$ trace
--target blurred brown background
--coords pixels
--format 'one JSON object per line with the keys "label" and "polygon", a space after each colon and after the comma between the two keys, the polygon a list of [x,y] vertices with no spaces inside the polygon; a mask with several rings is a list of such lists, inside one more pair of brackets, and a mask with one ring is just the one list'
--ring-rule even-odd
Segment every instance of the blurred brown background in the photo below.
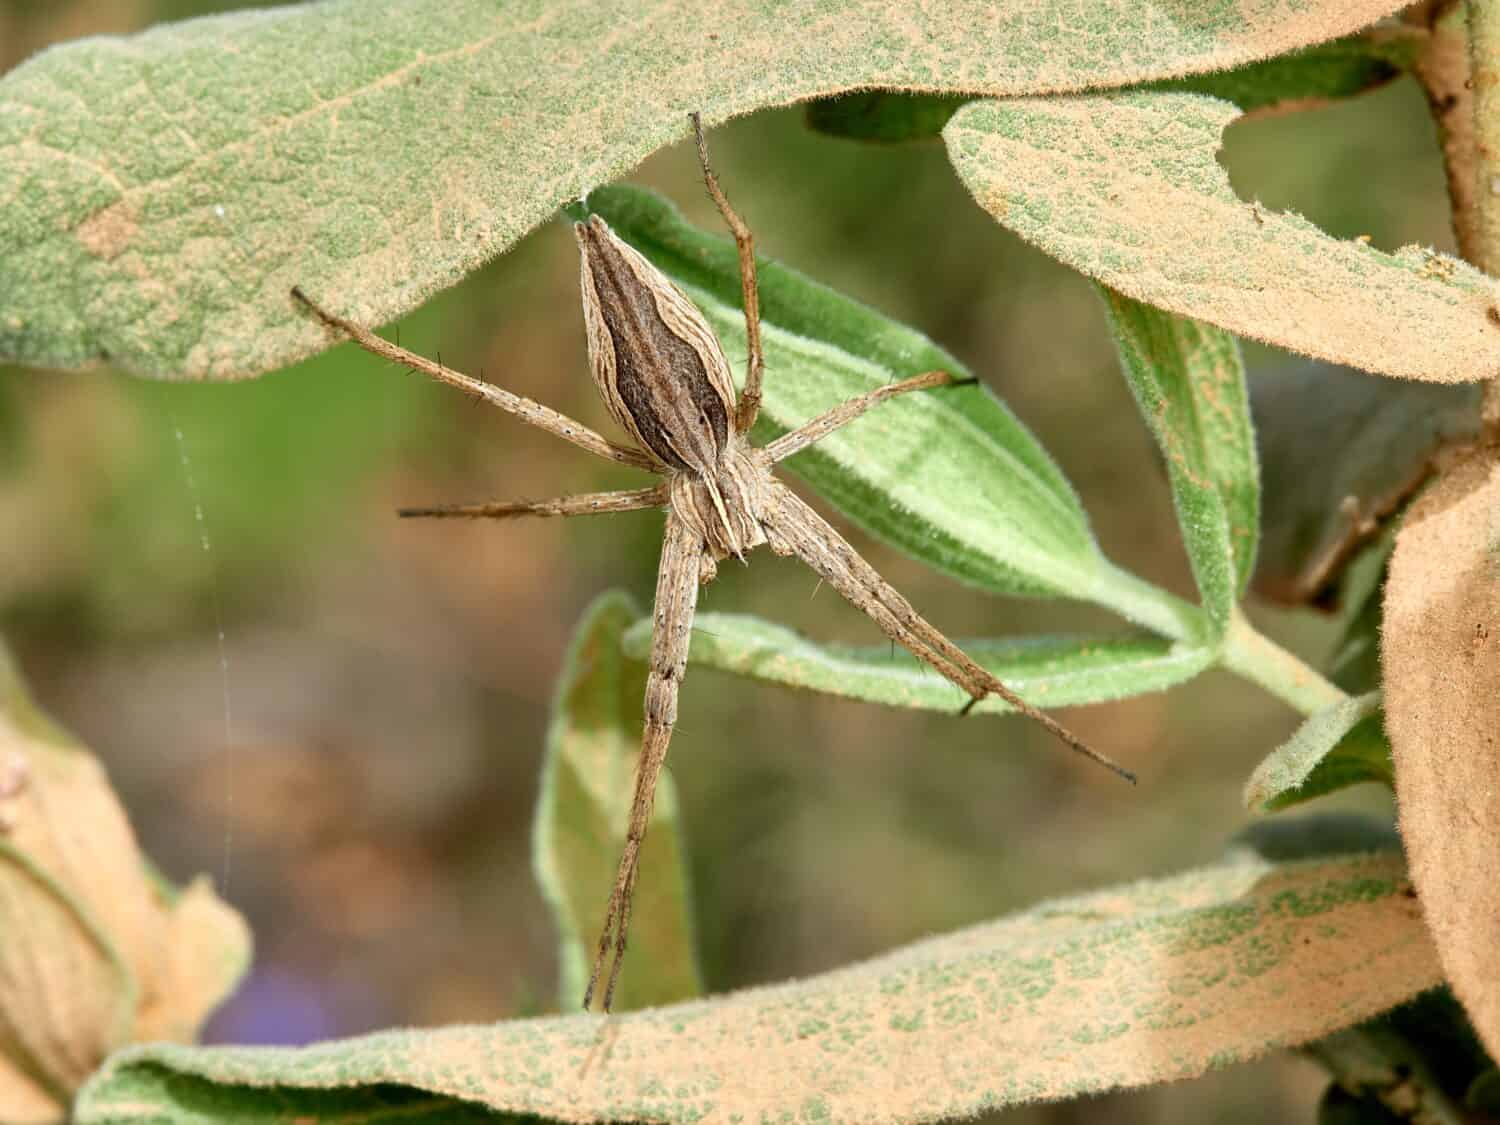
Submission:
{"label": "blurred brown background", "polygon": [[[238,386],[157,385],[116,375],[0,371],[0,623],[44,704],[104,759],[150,855],[176,880],[204,870],[252,923],[258,947],[254,973],[210,1027],[213,1041],[295,1043],[393,1025],[490,1020],[547,1010],[554,1000],[553,934],[530,873],[528,838],[549,699],[569,632],[589,599],[612,586],[650,602],[661,517],[653,513],[483,526],[397,522],[397,505],[563,493],[634,480],[444,388],[427,384],[349,347]],[[1254,687],[1217,672],[1164,696],[1071,712],[1066,720],[1143,775],[1131,791],[1018,722],[927,716],[809,696],[702,672],[688,676],[672,761],[683,804],[705,975],[715,991],[814,972],[1052,896],[1212,861],[1247,818],[1238,799],[1245,775],[1295,724],[1295,715]],[[1040,436],[1080,490],[1106,554],[1186,596],[1192,588],[1154,451],[1124,386],[1091,287],[993,224],[962,190],[937,143],[885,148],[813,136],[792,108],[731,123],[710,139],[721,179],[767,253],[919,327],[970,364]],[[1418,90],[1405,80],[1352,103],[1232,127],[1222,158],[1242,196],[1304,213],[1337,236],[1452,247],[1434,137]],[[609,429],[587,376],[572,237],[554,223],[400,323],[401,342]],[[1322,1078],[1310,1062],[1283,1056],[1179,1086],[1003,1115],[1007,1122],[1309,1121]],[[1088,606],[999,600],[959,586],[855,533],[856,544],[936,622],[959,637],[1114,625]],[[703,606],[761,613],[819,638],[873,642],[875,628],[797,565],[759,552],[750,568],[723,567]],[[181,0],[29,3],[0,3],[0,69],[53,42],[243,5]],[[631,179],[669,194],[701,225],[718,228],[687,146],[653,156]],[[1261,625],[1309,659],[1322,660],[1335,634],[1328,618],[1255,610]],[[1368,788],[1322,804],[1388,812],[1388,801]],[[1279,356],[1249,347],[1250,361],[1274,370]]]}

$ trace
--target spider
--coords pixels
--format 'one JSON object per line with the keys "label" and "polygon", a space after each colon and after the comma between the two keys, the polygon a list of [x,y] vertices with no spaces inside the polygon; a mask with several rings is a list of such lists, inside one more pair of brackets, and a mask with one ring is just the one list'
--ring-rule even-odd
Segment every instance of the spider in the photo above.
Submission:
{"label": "spider", "polygon": [[920,615],[838,532],[773,474],[773,466],[892,397],[965,382],[940,369],[919,374],[852,398],[760,448],[747,439],[760,407],[763,369],[755,259],[751,233],[729,204],[710,166],[701,119],[690,114],[705,185],[737,244],[748,346],[744,391],[737,397],[722,346],[698,309],[679,288],[593,214],[573,227],[581,255],[582,299],[592,376],[610,414],[634,442],[623,446],[550,408],[415,355],[317,304],[296,286],[291,294],[331,329],[345,333],[363,348],[473,394],[600,457],[664,477],[653,487],[551,498],[402,510],[402,516],[467,517],[566,516],[664,507],[667,512],[657,580],[642,742],[627,833],[583,1005],[589,1009],[608,961],[603,1007],[609,1012],[625,951],[639,857],[674,724],[699,587],[714,578],[717,563],[765,544],[776,554],[797,556],[898,643],[970,695],[961,715],[986,695],[997,695],[1071,747],[1133,782],[1134,776],[1016,695]]}

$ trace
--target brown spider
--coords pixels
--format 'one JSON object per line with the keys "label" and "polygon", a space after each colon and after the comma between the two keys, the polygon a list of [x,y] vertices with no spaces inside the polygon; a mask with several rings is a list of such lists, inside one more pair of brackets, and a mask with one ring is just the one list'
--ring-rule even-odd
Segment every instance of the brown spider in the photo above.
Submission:
{"label": "brown spider", "polygon": [[596,215],[574,226],[581,255],[582,298],[593,378],[611,415],[636,443],[625,447],[543,405],[435,364],[319,307],[297,287],[291,293],[323,321],[371,351],[473,394],[602,458],[659,474],[666,479],[653,487],[556,498],[402,510],[404,516],[480,517],[563,516],[665,507],[667,514],[656,592],[642,745],[626,839],[584,1003],[589,1008],[612,944],[614,953],[602,1004],[609,1010],[625,950],[638,861],[676,716],[678,686],[684,674],[699,586],[715,577],[717,561],[765,544],[780,555],[796,555],[892,638],[971,695],[961,714],[987,695],[997,695],[1073,748],[1134,782],[1133,776],[1022,699],[969,657],[911,606],[839,533],[773,475],[773,466],[889,398],[912,391],[960,383],[944,370],[920,374],[853,398],[758,449],[746,437],[760,408],[763,367],[755,260],[750,232],[732,209],[711,170],[699,115],[690,114],[706,185],[737,243],[749,350],[745,387],[738,400],[721,344],[694,303]]}

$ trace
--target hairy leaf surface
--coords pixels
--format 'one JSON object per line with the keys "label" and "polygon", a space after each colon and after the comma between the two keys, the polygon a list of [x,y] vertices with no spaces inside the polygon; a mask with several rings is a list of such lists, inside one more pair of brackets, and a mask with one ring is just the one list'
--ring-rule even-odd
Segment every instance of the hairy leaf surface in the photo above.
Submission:
{"label": "hairy leaf surface", "polygon": [[1248,781],[1243,798],[1247,807],[1261,811],[1276,811],[1361,782],[1374,781],[1393,784],[1389,745],[1385,738],[1380,709],[1380,692],[1374,692],[1337,703],[1306,719],[1288,741],[1261,761]]}
{"label": "hairy leaf surface", "polygon": [[1500,284],[1459,260],[1416,246],[1388,254],[1364,243],[1334,239],[1301,217],[1239,200],[1216,156],[1223,129],[1241,114],[1227,102],[1189,94],[1136,93],[978,102],[957,113],[944,132],[951,159],[980,204],[1006,226],[1056,258],[1131,298],[1307,355],[1390,376],[1437,382],[1464,382],[1495,377],[1500,371]]}
{"label": "hairy leaf surface", "polygon": [[[1146,84],[1147,90],[1197,93],[1229,100],[1247,112],[1280,108],[1294,102],[1299,109],[1359,94],[1399,77],[1426,43],[1427,34],[1412,26],[1383,26],[1369,32],[1227,70]],[[805,113],[809,127],[828,134],[869,141],[892,142],[937,138],[958,108],[975,98],[971,95],[906,93],[890,90],[866,90],[810,102]]]}
{"label": "hairy leaf surface", "polygon": [[1260,511],[1259,468],[1240,348],[1233,336],[1210,326],[1165,313],[1105,288],[1102,292],[1126,380],[1165,461],[1179,525],[1204,606],[1218,636],[1222,636],[1253,569],[1258,542]]}
{"label": "hairy leaf surface", "polygon": [[[752,616],[700,612],[691,639],[690,658],[695,666],[706,666],[773,683],[898,707],[957,712],[970,698],[901,649],[817,644],[788,628]],[[1163,690],[1190,679],[1212,663],[1212,648],[1140,634],[1111,636],[1049,636],[961,641],[963,651],[1037,707],[1052,708],[1105,702]],[[626,651],[640,660],[649,650],[651,620],[638,621],[623,637]],[[1013,709],[999,697],[986,697],[973,708],[974,713],[1008,713]]]}
{"label": "hairy leaf surface", "polygon": [[245,1121],[329,1121],[324,1100],[356,1086],[440,1094],[502,1110],[566,1121],[814,1120],[883,1123],[948,1120],[1017,1104],[1176,1079],[1318,1037],[1375,1014],[1438,982],[1436,958],[1397,856],[1387,853],[1275,864],[1253,858],[1059,901],[806,980],[612,1018],[580,1015],[432,1031],[398,1031],[300,1049],[150,1047],[119,1053],[85,1091],[76,1110],[79,1125],[172,1119],[180,1101],[213,1091]]}
{"label": "hairy leaf surface", "polygon": [[565,0],[544,5],[526,3],[329,0],[166,25],[129,38],[93,38],[45,51],[0,80],[0,358],[55,368],[106,362],[143,375],[226,379],[264,372],[326,347],[327,337],[287,296],[294,283],[363,323],[385,323],[496,255],[568,201],[624,174],[650,153],[685,136],[690,109],[712,122],[765,107],[872,86],[996,95],[1076,90],[1221,69],[1353,32],[1401,6],[1396,0],[1309,0],[1290,10],[1279,0],[1185,7],[1176,0],[1029,0],[997,6],[988,0],[936,0],[917,11],[881,0],[798,0],[766,6],[677,0]]}

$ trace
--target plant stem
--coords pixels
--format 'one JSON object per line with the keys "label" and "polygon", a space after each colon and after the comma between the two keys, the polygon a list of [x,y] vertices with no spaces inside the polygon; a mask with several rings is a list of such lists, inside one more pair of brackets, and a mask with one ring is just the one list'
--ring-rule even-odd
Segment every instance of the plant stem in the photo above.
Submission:
{"label": "plant stem", "polygon": [[1207,617],[1200,608],[1105,560],[1094,589],[1088,599],[1111,610],[1133,623],[1174,641],[1186,641],[1205,634]]}
{"label": "plant stem", "polygon": [[[1346,694],[1299,658],[1259,632],[1239,610],[1235,608],[1222,643],[1219,665],[1258,685],[1306,716],[1347,698]],[[1116,611],[1131,622],[1173,640],[1189,642],[1210,633],[1205,611],[1130,573],[1109,563],[1091,599]]]}
{"label": "plant stem", "polygon": [[[1467,0],[1469,51],[1469,87],[1472,91],[1475,193],[1478,239],[1474,252],[1465,252],[1476,265],[1492,275],[1500,274],[1500,0]],[[1500,380],[1492,378],[1485,387],[1482,416],[1486,428],[1492,435],[1500,433]]]}
{"label": "plant stem", "polygon": [[1239,610],[1235,608],[1225,637],[1221,661],[1224,667],[1259,685],[1303,714],[1308,715],[1348,698],[1344,692],[1298,658],[1258,631]]}
{"label": "plant stem", "polygon": [[1468,0],[1467,7],[1469,41],[1470,85],[1473,92],[1473,114],[1477,223],[1479,237],[1475,265],[1493,274],[1500,263],[1500,169],[1496,163],[1500,156],[1500,88],[1495,87],[1500,71],[1500,4],[1493,0]]}
{"label": "plant stem", "polygon": [[1478,209],[1475,197],[1478,183],[1472,84],[1470,80],[1469,42],[1463,10],[1455,7],[1436,12],[1427,46],[1415,61],[1412,71],[1425,92],[1438,132],[1450,202],[1451,220],[1461,257],[1471,262],[1478,261],[1480,242]]}

